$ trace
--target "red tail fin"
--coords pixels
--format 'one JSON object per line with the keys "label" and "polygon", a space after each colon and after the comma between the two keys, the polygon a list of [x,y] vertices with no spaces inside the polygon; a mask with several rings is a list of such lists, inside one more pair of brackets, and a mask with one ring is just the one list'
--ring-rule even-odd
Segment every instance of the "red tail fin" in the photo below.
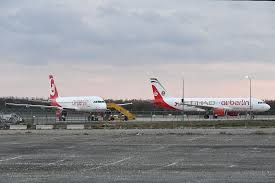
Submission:
{"label": "red tail fin", "polygon": [[49,96],[51,100],[54,99],[56,99],[58,96],[58,92],[56,86],[54,82],[54,79],[52,75],[49,75],[50,89],[50,96]]}
{"label": "red tail fin", "polygon": [[167,92],[163,86],[161,84],[156,78],[151,78],[150,80],[152,87],[154,97],[156,101],[160,100],[164,100],[162,99],[165,98],[168,96]]}
{"label": "red tail fin", "polygon": [[164,99],[167,98],[168,95],[166,90],[164,88],[156,78],[152,78],[150,79],[152,86],[152,87],[154,98],[155,99],[154,102],[156,105],[169,109],[171,109],[175,110],[175,108],[166,103]]}
{"label": "red tail fin", "polygon": [[153,84],[152,87],[152,88],[155,101],[163,101],[163,99],[161,95],[157,89]]}

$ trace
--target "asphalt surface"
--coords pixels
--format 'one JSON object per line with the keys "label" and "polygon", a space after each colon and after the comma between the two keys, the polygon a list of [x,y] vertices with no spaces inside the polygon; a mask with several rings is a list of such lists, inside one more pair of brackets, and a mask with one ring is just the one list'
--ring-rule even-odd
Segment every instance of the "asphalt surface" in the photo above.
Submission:
{"label": "asphalt surface", "polygon": [[0,182],[275,182],[275,136],[274,129],[261,129],[257,130],[239,129],[220,130],[215,133],[215,129],[211,129],[209,133],[199,133],[208,130],[184,130],[179,129],[175,130],[74,130],[24,131],[0,131]]}

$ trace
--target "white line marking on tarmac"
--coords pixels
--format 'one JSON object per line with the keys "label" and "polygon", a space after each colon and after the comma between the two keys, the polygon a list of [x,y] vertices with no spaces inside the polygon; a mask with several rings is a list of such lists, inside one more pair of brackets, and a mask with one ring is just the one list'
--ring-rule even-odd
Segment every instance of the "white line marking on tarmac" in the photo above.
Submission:
{"label": "white line marking on tarmac", "polygon": [[202,152],[205,152],[210,150],[210,148],[203,148],[198,151]]}
{"label": "white line marking on tarmac", "polygon": [[64,158],[63,160],[59,160],[55,162],[49,163],[47,164],[50,165],[55,165],[61,162],[65,161]]}
{"label": "white line marking on tarmac", "polygon": [[232,141],[232,138],[229,138],[224,141]]}
{"label": "white line marking on tarmac", "polygon": [[75,146],[74,146],[67,146],[69,147],[64,147],[70,149],[75,148]]}
{"label": "white line marking on tarmac", "polygon": [[163,167],[169,167],[177,164],[179,162],[175,162],[170,164],[169,164]]}
{"label": "white line marking on tarmac", "polygon": [[187,140],[194,141],[192,140],[202,139],[206,137],[194,137],[190,139]]}
{"label": "white line marking on tarmac", "polygon": [[122,162],[128,160],[132,158],[130,157],[126,158],[125,158],[118,161],[105,164],[103,164],[97,167],[91,169],[96,169],[104,167],[111,165],[114,165]]}
{"label": "white line marking on tarmac", "polygon": [[[169,164],[163,165],[162,165],[159,167],[153,168],[149,171],[159,170],[163,168],[165,168],[173,166],[184,160],[185,159],[180,159],[182,160],[179,160],[175,162]],[[147,164],[150,165],[156,165],[159,166],[157,164]],[[147,165],[146,163],[145,165]]]}
{"label": "white line marking on tarmac", "polygon": [[121,160],[115,162],[104,164],[106,166],[113,165],[130,159],[132,158],[130,157],[126,158],[125,158]]}
{"label": "white line marking on tarmac", "polygon": [[164,149],[165,147],[166,146],[162,146],[160,147],[159,147],[155,149],[152,150],[157,151]]}
{"label": "white line marking on tarmac", "polygon": [[0,161],[0,162],[12,160],[21,158],[23,156],[18,156],[9,158],[1,160]]}

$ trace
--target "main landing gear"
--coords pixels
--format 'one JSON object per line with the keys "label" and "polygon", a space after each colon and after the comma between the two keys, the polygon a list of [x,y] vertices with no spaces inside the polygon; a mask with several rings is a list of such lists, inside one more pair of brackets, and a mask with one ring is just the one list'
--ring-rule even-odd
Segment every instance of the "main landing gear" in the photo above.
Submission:
{"label": "main landing gear", "polygon": [[98,121],[98,115],[90,114],[88,116],[88,121]]}
{"label": "main landing gear", "polygon": [[[209,114],[205,114],[204,117],[204,119],[210,119],[210,115]],[[216,119],[218,118],[218,115],[217,114],[213,114],[213,118]]]}
{"label": "main landing gear", "polygon": [[204,119],[210,119],[210,116],[211,112],[210,111],[206,111],[206,113],[204,115]]}
{"label": "main landing gear", "polygon": [[204,119],[209,119],[210,118],[209,114],[205,114],[204,117]]}
{"label": "main landing gear", "polygon": [[249,119],[255,119],[255,116],[252,112],[251,114],[247,113],[247,117],[249,117]]}
{"label": "main landing gear", "polygon": [[68,112],[64,110],[62,111],[58,114],[57,113],[59,120],[60,121],[66,121],[67,113]]}

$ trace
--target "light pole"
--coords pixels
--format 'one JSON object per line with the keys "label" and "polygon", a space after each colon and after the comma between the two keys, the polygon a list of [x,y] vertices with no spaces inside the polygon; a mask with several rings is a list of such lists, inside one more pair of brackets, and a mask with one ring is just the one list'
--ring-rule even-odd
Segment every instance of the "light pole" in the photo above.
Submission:
{"label": "light pole", "polygon": [[182,122],[184,122],[184,79],[183,77],[182,84]]}
{"label": "light pole", "polygon": [[252,91],[251,87],[251,83],[252,79],[251,76],[246,76],[246,79],[249,79],[249,111],[250,119],[252,119],[252,114],[251,116],[252,108],[252,104],[251,101],[252,103],[251,96],[251,92],[252,94],[251,89]]}

